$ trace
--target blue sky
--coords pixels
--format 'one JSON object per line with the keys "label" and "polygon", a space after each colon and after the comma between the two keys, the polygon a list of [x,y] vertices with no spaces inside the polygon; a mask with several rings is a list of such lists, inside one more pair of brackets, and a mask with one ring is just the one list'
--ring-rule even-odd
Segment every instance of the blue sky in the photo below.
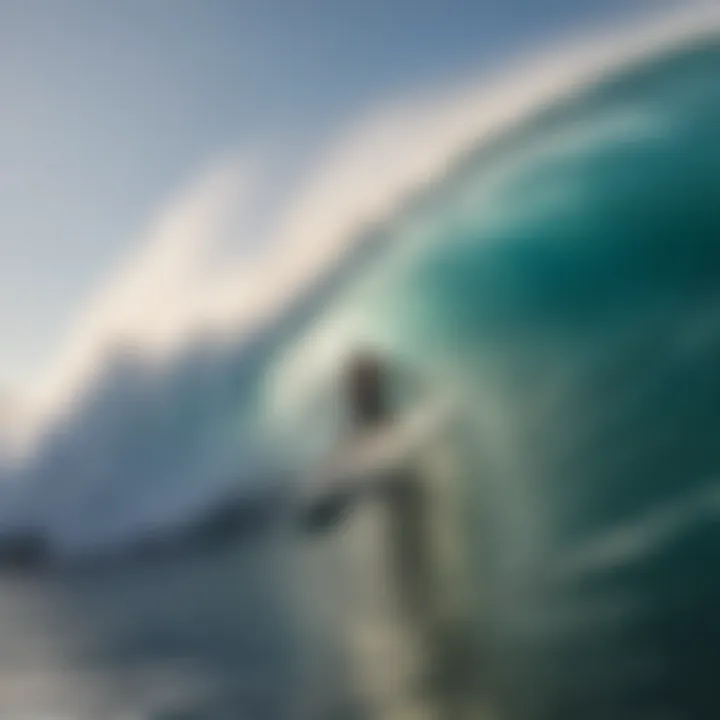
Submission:
{"label": "blue sky", "polygon": [[319,146],[356,116],[401,94],[448,82],[469,72],[501,65],[508,57],[581,30],[622,23],[628,16],[660,8],[658,0],[371,0],[192,0],[0,0],[0,390],[13,394],[31,386],[36,376],[46,367],[76,317],[120,261],[132,249],[160,207],[211,162],[235,151],[262,156],[274,166],[271,191],[279,196],[288,191]]}

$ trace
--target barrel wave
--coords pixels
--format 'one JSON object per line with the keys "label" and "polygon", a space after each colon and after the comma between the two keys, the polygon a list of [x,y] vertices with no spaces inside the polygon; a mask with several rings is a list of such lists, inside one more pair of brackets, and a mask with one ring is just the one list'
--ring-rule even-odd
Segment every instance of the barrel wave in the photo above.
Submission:
{"label": "barrel wave", "polygon": [[481,671],[508,717],[705,717],[715,713],[714,675],[720,632],[715,616],[720,587],[712,558],[720,551],[720,446],[720,337],[718,281],[720,274],[719,93],[720,47],[715,41],[654,59],[536,116],[532,122],[467,156],[461,166],[417,206],[393,220],[367,268],[344,288],[309,334],[290,348],[273,380],[277,408],[285,409],[290,435],[319,422],[310,387],[320,392],[347,352],[369,345],[423,373],[430,383],[450,389],[463,409],[453,447],[460,464],[466,511],[463,525],[475,590],[478,644],[489,645],[490,666]]}
{"label": "barrel wave", "polygon": [[68,553],[133,541],[149,531],[186,525],[219,499],[273,479],[306,478],[332,445],[337,419],[329,390],[346,354],[369,345],[454,398],[459,419],[451,440],[463,496],[461,525],[468,563],[468,585],[477,610],[473,631],[489,660],[482,671],[488,690],[509,718],[714,717],[717,713],[715,677],[720,655],[718,556],[720,542],[720,42],[713,36],[653,56],[537,112],[526,121],[471,149],[441,179],[370,233],[279,320],[238,343],[199,338],[162,370],[121,353],[57,429],[50,428],[8,492],[3,518],[8,531],[29,526],[45,531],[52,545]]}

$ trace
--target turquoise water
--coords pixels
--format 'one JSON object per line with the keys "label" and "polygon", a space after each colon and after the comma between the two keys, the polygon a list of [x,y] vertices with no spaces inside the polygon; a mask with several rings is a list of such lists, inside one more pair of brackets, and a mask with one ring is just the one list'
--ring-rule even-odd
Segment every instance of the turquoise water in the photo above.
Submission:
{"label": "turquoise water", "polygon": [[458,397],[463,426],[453,445],[462,465],[463,523],[475,607],[474,634],[489,662],[481,674],[504,718],[714,717],[718,709],[713,677],[720,657],[719,582],[714,560],[720,550],[720,372],[720,64],[720,46],[714,40],[648,61],[544,111],[523,126],[472,153],[421,201],[386,225],[370,265],[345,286],[300,340],[290,345],[270,385],[278,416],[299,446],[322,421],[310,399],[355,347],[370,346]]}

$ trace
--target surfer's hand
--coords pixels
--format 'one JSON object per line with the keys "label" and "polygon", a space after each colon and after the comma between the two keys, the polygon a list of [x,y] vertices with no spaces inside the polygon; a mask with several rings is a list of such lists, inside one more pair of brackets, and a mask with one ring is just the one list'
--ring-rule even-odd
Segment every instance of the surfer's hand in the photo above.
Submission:
{"label": "surfer's hand", "polygon": [[334,528],[349,513],[351,506],[351,492],[336,490],[324,496],[305,509],[301,517],[301,527],[304,532],[313,533],[328,531]]}

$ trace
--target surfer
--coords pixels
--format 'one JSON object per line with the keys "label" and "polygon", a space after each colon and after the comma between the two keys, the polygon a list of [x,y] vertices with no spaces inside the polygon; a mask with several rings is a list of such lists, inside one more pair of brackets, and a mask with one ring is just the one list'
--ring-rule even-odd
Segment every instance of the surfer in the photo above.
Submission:
{"label": "surfer", "polygon": [[[306,527],[312,531],[328,530],[338,524],[363,496],[371,496],[386,504],[391,517],[392,536],[389,550],[393,553],[400,594],[404,596],[403,603],[417,612],[427,604],[430,587],[428,559],[424,550],[428,525],[426,521],[427,509],[423,484],[409,467],[379,473],[378,477],[364,478],[359,482],[335,482],[313,499],[305,514]],[[347,399],[350,425],[350,440],[358,440],[365,436],[391,429],[393,416],[390,399],[389,368],[374,353],[365,350],[356,352],[351,358],[344,373],[343,394]]]}
{"label": "surfer", "polygon": [[[440,559],[433,545],[432,503],[430,489],[413,454],[403,451],[400,460],[393,458],[386,467],[375,468],[371,475],[349,480],[339,477],[314,496],[305,512],[306,528],[313,532],[328,531],[347,521],[354,508],[364,501],[377,503],[379,512],[385,512],[387,536],[385,550],[389,562],[391,583],[398,610],[398,619],[405,628],[405,637],[412,636],[416,654],[425,669],[417,672],[412,693],[418,696],[425,695],[424,707],[437,704],[439,700],[426,697],[439,691],[438,683],[447,686],[447,673],[457,669],[457,663],[447,663],[448,627],[440,609],[442,595],[448,596],[453,590],[442,586],[441,576],[436,565]],[[389,436],[402,421],[392,403],[390,366],[373,352],[363,349],[352,354],[344,370],[342,392],[347,401],[351,443],[366,438]],[[445,717],[456,716],[452,709]]]}

